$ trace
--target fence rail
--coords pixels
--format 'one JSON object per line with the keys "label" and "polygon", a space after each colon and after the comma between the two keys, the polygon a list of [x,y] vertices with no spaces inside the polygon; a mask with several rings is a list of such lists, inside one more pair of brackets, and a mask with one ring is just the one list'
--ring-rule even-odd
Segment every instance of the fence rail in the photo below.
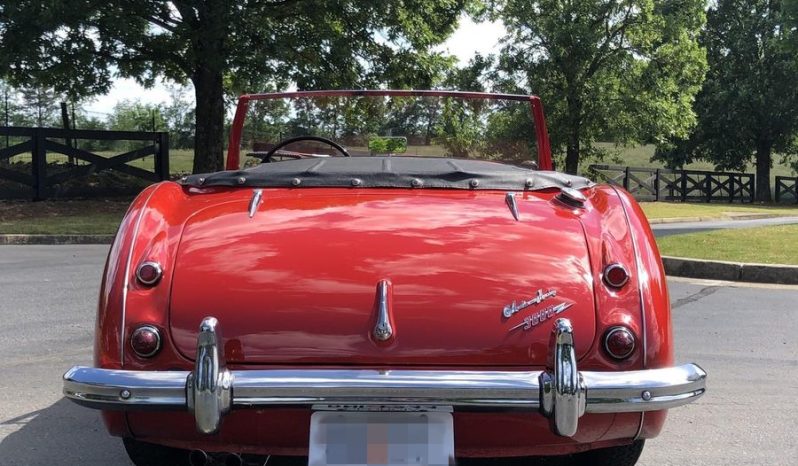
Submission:
{"label": "fence rail", "polygon": [[798,177],[777,176],[775,186],[775,198],[776,202],[791,202],[798,203]]}
{"label": "fence rail", "polygon": [[[165,132],[149,132],[77,130],[50,128],[8,127],[0,126],[0,136],[28,139],[0,150],[0,162],[21,154],[31,153],[30,171],[26,172],[6,167],[0,166],[0,179],[6,179],[32,187],[34,200],[41,200],[47,197],[49,187],[68,180],[107,170],[113,170],[153,182],[169,179],[169,135]],[[82,140],[147,141],[151,144],[108,157],[53,140]],[[88,163],[83,165],[72,165],[65,170],[48,175],[47,154],[60,154]],[[154,166],[152,171],[129,165],[133,161],[146,157],[154,155]]]}
{"label": "fence rail", "polygon": [[755,176],[750,174],[727,172],[716,172],[692,170],[676,170],[645,168],[611,165],[592,165],[588,167],[603,181],[623,187],[639,200],[644,201],[672,200],[710,202],[716,201],[737,202],[753,202],[755,191]]}

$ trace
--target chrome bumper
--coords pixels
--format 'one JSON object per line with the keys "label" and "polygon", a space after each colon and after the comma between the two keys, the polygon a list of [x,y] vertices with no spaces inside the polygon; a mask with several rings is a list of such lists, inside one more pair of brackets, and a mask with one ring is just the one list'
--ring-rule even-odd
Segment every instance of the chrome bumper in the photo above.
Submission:
{"label": "chrome bumper", "polygon": [[232,408],[299,405],[396,406],[419,408],[439,406],[537,410],[551,419],[554,432],[565,437],[576,433],[579,418],[585,413],[641,412],[674,408],[694,401],[704,393],[706,373],[695,364],[659,369],[619,372],[578,372],[573,343],[573,330],[567,318],[555,322],[551,340],[553,369],[545,371],[472,371],[323,369],[297,370],[227,370],[221,352],[216,318],[205,318],[200,327],[197,358],[194,371],[134,371],[102,369],[77,366],[64,373],[64,396],[91,408],[132,410],[153,409],[187,409],[194,413],[197,429],[203,433],[216,433],[224,415]]}

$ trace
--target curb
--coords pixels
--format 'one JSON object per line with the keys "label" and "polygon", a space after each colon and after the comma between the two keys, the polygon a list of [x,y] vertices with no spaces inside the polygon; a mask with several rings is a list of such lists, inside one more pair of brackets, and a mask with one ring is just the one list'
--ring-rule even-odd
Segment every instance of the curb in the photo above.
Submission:
{"label": "curb", "polygon": [[42,235],[34,234],[30,235],[24,234],[6,234],[0,236],[0,245],[68,245],[75,244],[86,245],[95,244],[110,245],[114,239],[114,235]]}
{"label": "curb", "polygon": [[[663,256],[662,261],[665,269],[666,275],[673,276],[704,279],[762,283],[798,285],[798,266],[788,265],[779,265],[715,261],[677,257]],[[112,243],[115,235],[40,235],[6,234],[0,236],[0,245],[108,245]]]}
{"label": "curb", "polygon": [[667,275],[683,277],[729,281],[734,281],[777,284],[798,285],[798,266],[789,265],[743,263],[705,260],[663,256],[662,261]]}
{"label": "curb", "polygon": [[715,221],[755,220],[756,219],[778,218],[784,215],[761,213],[741,213],[739,214],[725,214],[719,217],[681,217],[659,218],[649,219],[649,225],[659,224],[684,223]]}

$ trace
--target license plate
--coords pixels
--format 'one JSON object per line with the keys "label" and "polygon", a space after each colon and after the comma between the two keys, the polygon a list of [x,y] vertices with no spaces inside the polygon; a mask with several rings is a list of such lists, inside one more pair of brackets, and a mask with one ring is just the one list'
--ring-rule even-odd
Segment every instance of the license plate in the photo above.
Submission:
{"label": "license plate", "polygon": [[446,466],[454,463],[454,442],[452,414],[443,412],[348,412],[323,411],[313,413],[311,418],[309,452],[309,466],[338,465],[368,466],[375,465],[413,465]]}

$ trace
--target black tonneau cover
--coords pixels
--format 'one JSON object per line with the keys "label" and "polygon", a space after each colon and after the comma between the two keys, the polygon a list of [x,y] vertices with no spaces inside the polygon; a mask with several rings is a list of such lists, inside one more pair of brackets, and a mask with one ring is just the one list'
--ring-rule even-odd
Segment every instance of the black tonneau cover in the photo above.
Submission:
{"label": "black tonneau cover", "polygon": [[592,185],[591,181],[585,178],[547,171],[538,171],[496,162],[432,157],[379,156],[375,157],[339,157],[309,158],[261,164],[250,169],[192,175],[182,178],[181,183],[190,186],[294,187],[342,187],[421,188],[503,190],[534,190],[571,187],[578,189]]}

